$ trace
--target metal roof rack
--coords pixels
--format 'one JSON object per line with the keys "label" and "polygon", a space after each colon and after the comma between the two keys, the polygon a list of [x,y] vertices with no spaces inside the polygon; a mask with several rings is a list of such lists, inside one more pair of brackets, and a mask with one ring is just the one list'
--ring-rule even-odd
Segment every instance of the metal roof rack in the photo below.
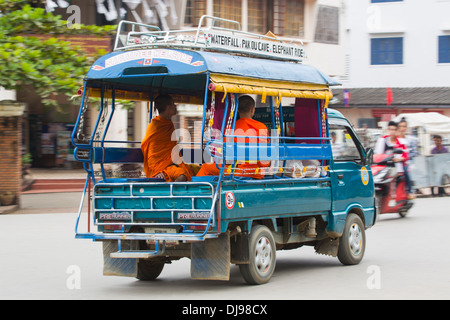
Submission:
{"label": "metal roof rack", "polygon": [[[115,41],[114,51],[119,51],[149,48],[171,48],[193,50],[204,50],[236,54],[280,60],[286,60],[300,62],[305,58],[305,54],[302,40],[286,42],[281,38],[274,37],[273,35],[263,35],[242,31],[239,22],[212,16],[202,16],[196,29],[189,29],[162,31],[159,27],[128,21],[120,21]],[[215,26],[217,21],[229,23],[236,26],[237,29],[232,29]],[[201,27],[206,20],[210,20],[210,27]]]}

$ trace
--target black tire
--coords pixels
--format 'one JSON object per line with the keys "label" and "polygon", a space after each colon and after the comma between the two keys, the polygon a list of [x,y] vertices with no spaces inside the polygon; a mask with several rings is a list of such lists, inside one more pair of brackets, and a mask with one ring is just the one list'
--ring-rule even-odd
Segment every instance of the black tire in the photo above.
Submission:
{"label": "black tire", "polygon": [[137,279],[144,281],[148,281],[155,280],[161,273],[163,269],[165,264],[164,262],[154,261],[144,260],[140,259],[138,262],[138,266]]}
{"label": "black tire", "polygon": [[413,202],[411,200],[407,200],[404,206],[399,212],[400,217],[402,218],[406,217],[406,216],[413,205]]}
{"label": "black tire", "polygon": [[359,263],[362,259],[364,255],[366,243],[365,230],[364,225],[361,219],[357,214],[350,213],[347,218],[342,237],[340,239],[338,251],[338,258],[341,263],[345,265],[355,265]]}
{"label": "black tire", "polygon": [[268,282],[272,276],[275,269],[276,261],[276,250],[274,238],[270,230],[266,226],[258,225],[252,228],[249,238],[249,248],[250,258],[249,264],[240,264],[239,266],[240,272],[246,282],[253,285],[263,284]]}
{"label": "black tire", "polygon": [[408,212],[408,210],[403,210],[399,211],[399,216],[402,218],[406,217],[406,216]]}

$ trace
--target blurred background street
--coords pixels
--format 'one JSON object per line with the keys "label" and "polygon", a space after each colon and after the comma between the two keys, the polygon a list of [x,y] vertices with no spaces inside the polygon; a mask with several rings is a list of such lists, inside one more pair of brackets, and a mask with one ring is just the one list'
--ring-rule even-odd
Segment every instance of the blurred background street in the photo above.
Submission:
{"label": "blurred background street", "polygon": [[[446,237],[450,216],[450,1],[395,0],[166,0],[0,0],[0,242],[0,256],[5,257],[0,265],[0,299],[87,299],[91,298],[204,299],[450,299],[450,251]],[[132,46],[148,36],[148,29],[197,31],[199,21],[203,15],[223,18],[215,25],[223,29],[237,28],[245,34],[257,34],[284,44],[296,43],[307,54],[295,62],[313,66],[327,76],[325,106],[338,111],[351,123],[367,153],[372,147],[376,157],[401,146],[405,155],[406,198],[415,204],[404,219],[395,214],[379,215],[377,224],[367,232],[367,252],[362,264],[343,268],[336,259],[315,254],[309,247],[279,253],[279,262],[273,279],[266,286],[245,286],[233,265],[231,282],[202,282],[189,279],[189,259],[166,266],[158,281],[146,283],[132,279],[103,277],[101,244],[75,239],[75,223],[86,178],[82,162],[76,159],[74,145],[98,144],[101,136],[109,142],[125,141],[122,145],[139,147],[152,114],[149,93],[138,101],[122,100],[115,105],[115,98],[104,97],[103,84],[111,82],[101,80],[102,103],[94,94],[82,102],[83,81],[88,71],[105,67],[94,64],[97,59],[114,50],[117,25],[124,20],[139,24],[139,36],[126,40]],[[191,152],[203,142],[206,112],[198,101],[182,100],[173,119],[175,129],[186,129],[180,140],[189,140]],[[267,100],[257,98],[254,119],[290,137],[295,137],[296,97],[279,95],[281,105],[278,129],[267,111],[274,107]],[[142,164],[107,164],[100,169],[99,160],[93,169],[96,175],[105,169],[108,177],[144,177]],[[338,157],[343,144],[353,140],[346,130],[322,126],[328,129],[333,151],[328,164],[341,161]],[[82,288],[72,289],[67,282],[72,266],[81,270]],[[392,171],[385,167],[375,183],[381,185]],[[112,107],[115,115],[107,136],[108,118]],[[153,59],[130,60],[147,67]],[[361,159],[353,158],[353,162],[366,166],[359,147]],[[86,161],[96,158],[85,149],[79,154],[88,154]],[[212,104],[208,116],[214,120]],[[284,63],[295,63],[287,58]]]}

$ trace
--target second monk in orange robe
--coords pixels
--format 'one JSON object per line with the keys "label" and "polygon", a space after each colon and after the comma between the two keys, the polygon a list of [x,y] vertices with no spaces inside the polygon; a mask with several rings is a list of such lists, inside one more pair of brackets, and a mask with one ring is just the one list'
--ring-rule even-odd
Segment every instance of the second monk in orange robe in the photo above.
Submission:
{"label": "second monk in orange robe", "polygon": [[144,157],[144,169],[146,177],[157,178],[161,178],[168,182],[190,181],[192,174],[189,166],[184,163],[179,151],[177,142],[172,140],[172,134],[175,130],[174,125],[171,119],[177,113],[176,106],[171,96],[167,95],[160,95],[155,100],[155,107],[158,111],[159,115],[152,119],[147,128],[145,136],[141,143],[141,147]]}
{"label": "second monk in orange robe", "polygon": [[[241,96],[239,99],[239,111],[240,119],[236,121],[234,135],[239,136],[253,136],[268,137],[268,128],[262,123],[252,119],[255,112],[255,101],[249,96]],[[235,173],[236,176],[252,177],[253,178],[259,179],[263,178],[263,174],[256,172],[257,168],[266,167],[270,166],[270,161],[264,162],[250,161],[252,162],[239,163],[236,168]],[[220,171],[217,167],[215,163],[203,164],[197,175],[198,176],[219,175]],[[267,143],[267,139],[249,138],[235,138],[235,142],[241,143],[245,142],[256,143]]]}

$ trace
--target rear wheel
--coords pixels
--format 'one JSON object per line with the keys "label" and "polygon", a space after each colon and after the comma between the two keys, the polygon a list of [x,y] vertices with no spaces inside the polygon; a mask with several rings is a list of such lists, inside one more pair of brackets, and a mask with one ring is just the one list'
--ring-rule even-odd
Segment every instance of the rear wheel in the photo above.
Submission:
{"label": "rear wheel", "polygon": [[160,275],[164,267],[165,262],[156,261],[152,261],[140,259],[138,263],[138,268],[137,279],[145,281],[149,281],[154,280]]}
{"label": "rear wheel", "polygon": [[248,264],[240,264],[239,267],[241,274],[246,282],[250,284],[262,284],[269,281],[275,269],[276,261],[276,250],[274,238],[270,230],[266,226],[258,225],[252,228],[249,238],[249,246],[250,260]]}
{"label": "rear wheel", "polygon": [[361,219],[357,214],[350,213],[347,218],[343,234],[340,240],[338,251],[338,258],[341,263],[345,265],[354,265],[359,263],[362,259],[364,255],[366,242],[364,225]]}

